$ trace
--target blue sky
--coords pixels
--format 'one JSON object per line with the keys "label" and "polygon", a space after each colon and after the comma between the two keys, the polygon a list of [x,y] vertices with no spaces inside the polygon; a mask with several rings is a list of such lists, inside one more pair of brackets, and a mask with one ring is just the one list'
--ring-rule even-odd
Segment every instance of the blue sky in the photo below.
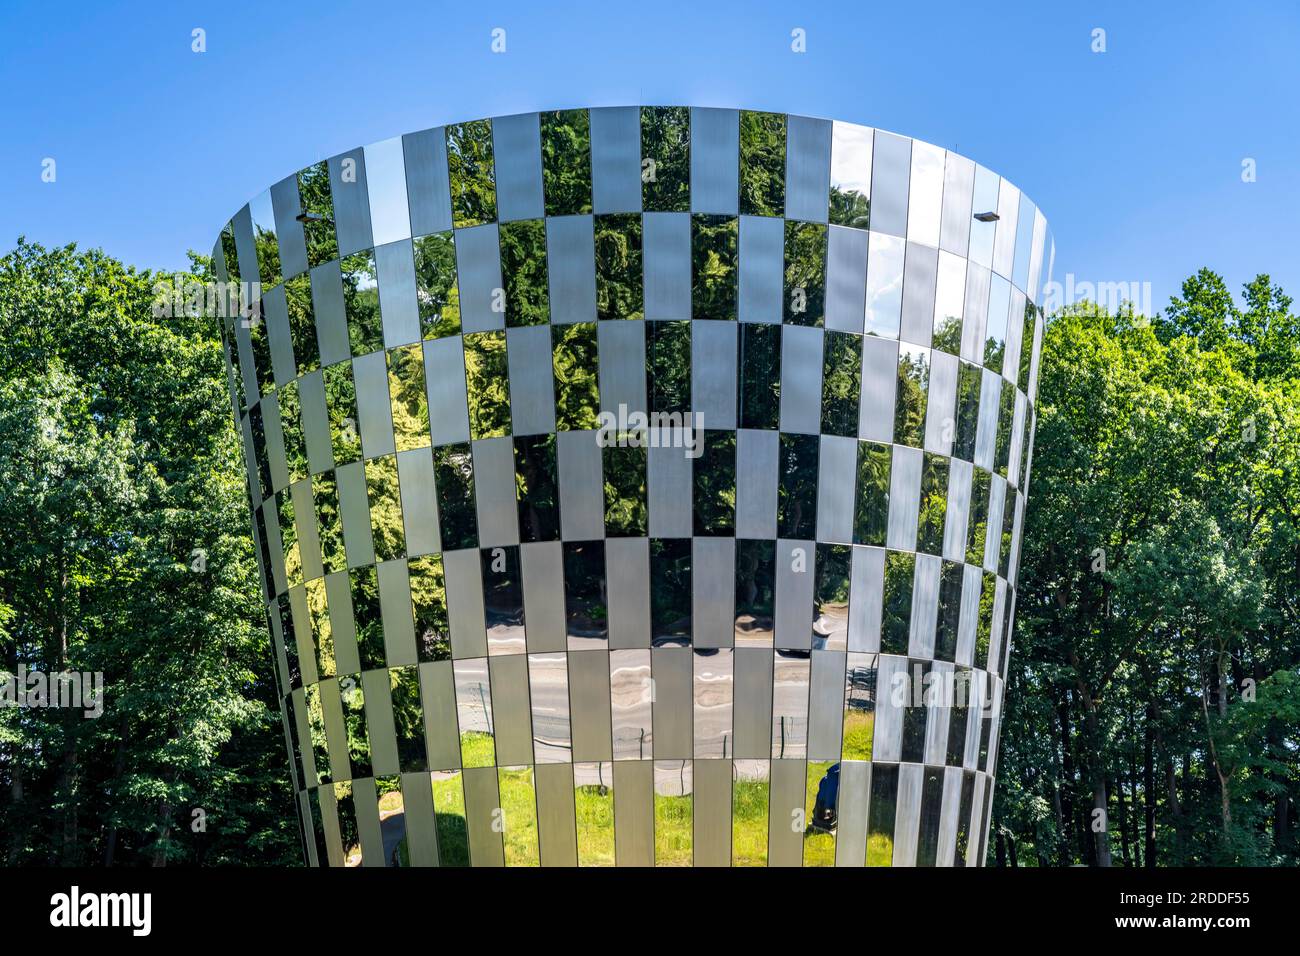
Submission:
{"label": "blue sky", "polygon": [[[181,267],[187,248],[209,251],[218,228],[252,195],[293,171],[344,149],[445,122],[542,108],[649,103],[738,106],[823,116],[879,126],[956,149],[1019,184],[1048,216],[1057,242],[1056,279],[1071,271],[1080,282],[1151,282],[1156,309],[1202,264],[1221,271],[1233,289],[1262,270],[1300,299],[1300,100],[1294,53],[1300,46],[1300,6],[1288,0],[1229,4],[1102,2],[1001,3],[621,2],[418,3],[120,2],[5,0],[0,16],[0,83],[9,93],[0,127],[0,251],[22,234],[44,243],[95,246],[138,266]],[[490,52],[491,30],[506,29],[507,53]],[[806,30],[807,53],[791,53],[791,29]],[[206,29],[207,53],[191,52],[193,28]],[[1106,53],[1091,52],[1093,29],[1106,30]],[[43,159],[56,160],[56,182],[41,182]],[[1242,183],[1242,161],[1255,160],[1257,181]]]}

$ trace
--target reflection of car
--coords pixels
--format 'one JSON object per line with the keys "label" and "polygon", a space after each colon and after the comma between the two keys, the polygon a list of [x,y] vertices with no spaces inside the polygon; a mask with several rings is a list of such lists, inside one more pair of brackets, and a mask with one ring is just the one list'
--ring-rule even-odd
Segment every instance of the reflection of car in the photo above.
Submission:
{"label": "reflection of car", "polygon": [[840,770],[840,764],[836,763],[829,768],[818,785],[816,800],[813,810],[811,824],[814,828],[832,832],[837,826],[837,815],[836,811]]}

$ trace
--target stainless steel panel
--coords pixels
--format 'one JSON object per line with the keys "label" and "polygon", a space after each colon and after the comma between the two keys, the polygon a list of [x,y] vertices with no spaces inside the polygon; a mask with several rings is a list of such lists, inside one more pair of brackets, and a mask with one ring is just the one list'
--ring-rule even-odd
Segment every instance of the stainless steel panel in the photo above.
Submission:
{"label": "stainless steel panel", "polygon": [[784,224],[782,220],[770,217],[740,216],[739,221],[739,321],[778,324],[782,321],[784,250]]}
{"label": "stainless steel panel", "polygon": [[637,107],[608,107],[590,110],[590,131],[591,135],[593,212],[598,214],[642,211],[640,113]]}
{"label": "stainless steel panel", "polygon": [[498,216],[500,222],[524,219],[536,219],[544,216],[540,130],[537,112],[495,118],[492,123],[493,150]]}
{"label": "stainless steel panel", "polygon": [[498,226],[494,222],[455,231],[455,244],[462,327],[466,333],[486,331],[504,328],[505,312],[504,289],[501,274]]}
{"label": "stainless steel panel", "polygon": [[691,318],[691,262],[690,217],[683,213],[645,213],[643,217],[643,242],[645,318],[649,320],[677,320]]}
{"label": "stainless steel panel", "polygon": [[692,581],[693,593],[692,618],[694,646],[704,648],[730,648],[734,642],[734,625],[735,539],[731,537],[705,538],[693,539],[692,552]]}
{"label": "stainless steel panel", "polygon": [[549,271],[550,300],[552,324],[561,324],[596,321],[595,259],[592,216],[551,217],[547,219],[547,260]]}
{"label": "stainless steel panel", "polygon": [[604,489],[601,467],[601,451],[595,431],[562,431],[557,434],[558,481],[560,496],[561,535],[566,541],[599,539],[604,537]]}
{"label": "stainless steel panel", "polygon": [[775,646],[779,648],[808,649],[811,645],[815,560],[815,544],[810,541],[779,540],[777,544],[776,565],[776,597]]}
{"label": "stainless steel panel", "polygon": [[487,644],[482,588],[480,557],[477,549],[444,551],[443,558],[453,658],[476,658],[486,656]]}
{"label": "stainless steel panel", "polygon": [[830,171],[832,125],[830,121],[790,115],[787,122],[786,199],[786,219],[827,223]]}
{"label": "stainless steel panel", "polygon": [[736,215],[738,203],[739,111],[735,110],[696,107],[691,109],[691,211],[695,213],[711,213]]}

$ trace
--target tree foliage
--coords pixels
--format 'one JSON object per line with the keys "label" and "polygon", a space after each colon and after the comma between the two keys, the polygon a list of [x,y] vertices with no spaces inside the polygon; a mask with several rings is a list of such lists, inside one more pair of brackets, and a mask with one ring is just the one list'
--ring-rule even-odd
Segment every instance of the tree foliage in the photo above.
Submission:
{"label": "tree foliage", "polygon": [[1009,671],[991,862],[1025,865],[1112,865],[1294,864],[1298,859],[1294,817],[1300,790],[1300,707],[1294,695],[1300,680],[1300,621],[1296,586],[1300,568],[1300,352],[1292,301],[1263,274],[1248,284],[1239,310],[1219,275],[1204,269],[1188,280],[1164,314],[1150,320],[1126,308],[1113,315],[1089,303],[1068,308],[1048,323],[1043,344],[1033,465],[1017,601],[1017,628]]}
{"label": "tree foliage", "polygon": [[[217,323],[208,317],[154,317],[154,283],[175,277],[134,271],[96,250],[48,249],[22,240],[0,265],[0,670],[103,673],[103,712],[97,719],[70,708],[0,707],[0,850],[9,864],[282,863],[301,859],[263,612],[259,605],[238,442],[232,429]],[[206,262],[192,256],[196,277],[206,277]]]}

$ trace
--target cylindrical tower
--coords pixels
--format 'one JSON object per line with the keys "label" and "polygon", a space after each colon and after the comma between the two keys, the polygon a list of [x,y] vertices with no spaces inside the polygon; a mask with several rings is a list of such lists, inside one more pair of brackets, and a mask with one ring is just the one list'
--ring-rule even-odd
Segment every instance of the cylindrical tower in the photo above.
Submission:
{"label": "cylindrical tower", "polygon": [[285,178],[235,214],[214,249],[215,274],[249,304],[223,318],[234,410],[246,454],[253,522],[307,860],[318,865],[981,865],[985,852],[1032,438],[1043,289],[1053,253],[1044,217],[1017,188],[974,162],[935,146],[872,128],[784,114],[715,108],[625,107],[551,111],[444,125],[338,155]]}

